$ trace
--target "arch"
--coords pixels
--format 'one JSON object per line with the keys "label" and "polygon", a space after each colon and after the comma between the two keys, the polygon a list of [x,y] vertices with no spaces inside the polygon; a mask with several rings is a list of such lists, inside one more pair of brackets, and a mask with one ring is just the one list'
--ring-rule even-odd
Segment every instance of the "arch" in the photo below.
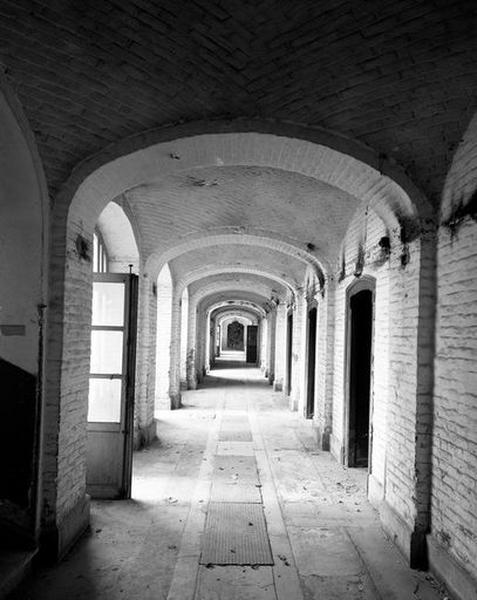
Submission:
{"label": "arch", "polygon": [[366,274],[354,280],[355,281],[350,282],[346,289],[347,299],[353,295],[363,290],[368,290],[374,292],[376,287],[376,278],[370,275]]}
{"label": "arch", "polygon": [[208,371],[215,358],[220,352],[220,341],[219,334],[221,326],[221,320],[225,318],[231,318],[242,319],[243,325],[258,325],[260,319],[263,315],[257,307],[231,305],[227,303],[223,303],[219,306],[210,308],[205,311],[205,321],[208,327],[208,332],[205,337],[205,370]]}
{"label": "arch", "polygon": [[181,279],[177,282],[178,290],[181,292],[190,284],[215,275],[234,273],[248,275],[256,275],[279,283],[290,290],[291,293],[296,293],[296,284],[287,278],[261,269],[234,265],[218,267],[214,266],[210,267],[205,267],[201,269],[195,270],[187,276]]}
{"label": "arch", "polygon": [[140,259],[136,233],[128,216],[121,205],[115,201],[108,203],[98,217],[97,226],[107,250],[108,256],[109,270],[112,272],[128,272],[130,264],[134,272],[138,272]]}
{"label": "arch", "polygon": [[212,286],[208,286],[200,290],[190,298],[192,299],[200,309],[207,309],[206,301],[216,302],[215,298],[220,295],[225,296],[224,300],[229,299],[234,301],[241,300],[250,300],[258,304],[265,304],[269,297],[269,288],[263,285],[255,285],[253,292],[244,291],[243,288],[234,286],[230,284],[224,283],[222,286],[217,283]]}
{"label": "arch", "polygon": [[271,166],[303,173],[330,183],[364,200],[375,201],[378,194],[385,194],[402,219],[414,215],[415,211],[422,216],[431,215],[431,209],[424,197],[399,166],[393,164],[373,149],[345,136],[320,128],[306,128],[299,125],[256,120],[196,122],[153,130],[127,138],[109,147],[77,166],[59,193],[56,207],[65,216],[74,197],[81,197],[81,203],[95,203],[100,199],[107,201],[133,187],[156,178],[158,172],[165,173],[206,166],[249,164]]}
{"label": "arch", "polygon": [[52,422],[44,423],[45,386],[44,342],[47,332],[47,250],[49,242],[49,201],[46,183],[34,137],[18,100],[0,70],[0,226],[0,243],[2,260],[0,266],[0,368],[2,375],[2,401],[0,405],[0,454],[8,459],[4,464],[0,486],[0,535],[7,548],[10,542],[18,549],[23,543],[28,550],[38,545],[43,494],[51,501],[54,496],[53,481],[47,481],[44,475],[54,457],[46,454],[43,442],[48,434],[57,435]]}
{"label": "arch", "polygon": [[274,232],[251,228],[231,228],[224,232],[225,227],[218,230],[210,230],[204,233],[192,234],[172,246],[165,252],[152,253],[148,258],[144,269],[153,275],[165,262],[169,262],[181,254],[203,248],[225,244],[242,244],[248,246],[268,248],[292,257],[307,265],[313,265],[316,271],[322,274],[322,278],[330,270],[327,262],[314,256],[291,240],[284,240]]}
{"label": "arch", "polygon": [[226,313],[221,315],[217,320],[218,324],[220,325],[226,322],[236,321],[244,325],[249,325],[253,324],[253,319],[250,317],[242,314],[238,314],[234,312],[230,313]]}
{"label": "arch", "polygon": [[249,301],[244,300],[235,302],[228,300],[224,300],[213,304],[206,309],[211,315],[214,310],[226,309],[250,311],[251,313],[261,317],[265,315],[265,310],[259,305]]}
{"label": "arch", "polygon": [[208,311],[209,316],[217,321],[216,322],[220,324],[223,319],[227,318],[231,318],[242,319],[250,324],[257,324],[259,318],[260,318],[259,314],[251,310],[241,310],[237,308],[233,308],[229,309],[225,308],[226,309],[220,309],[213,311]]}

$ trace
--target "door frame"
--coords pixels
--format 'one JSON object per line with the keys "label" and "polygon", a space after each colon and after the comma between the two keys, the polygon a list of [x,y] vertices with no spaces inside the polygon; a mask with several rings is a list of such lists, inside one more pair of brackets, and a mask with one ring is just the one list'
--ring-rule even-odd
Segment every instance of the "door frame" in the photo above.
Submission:
{"label": "door frame", "polygon": [[[133,446],[134,440],[134,412],[135,390],[136,358],[137,325],[138,305],[138,276],[130,273],[111,273],[94,273],[92,283],[101,282],[124,283],[124,315],[122,365],[123,374],[121,384],[121,414],[119,423],[86,421],[87,432],[116,431],[124,436],[123,442],[121,483],[118,493],[108,495],[106,484],[102,489],[101,484],[90,484],[91,496],[99,498],[120,499],[129,499],[131,495]],[[93,490],[93,485],[97,485],[96,495]],[[91,325],[91,332],[97,327]],[[102,326],[97,326],[99,330]]]}
{"label": "door frame", "polygon": [[350,399],[351,345],[351,298],[358,293],[364,291],[370,291],[372,304],[371,321],[370,375],[369,400],[368,467],[367,466],[368,475],[372,474],[372,454],[373,432],[374,402],[374,357],[375,335],[375,315],[376,279],[368,275],[363,275],[357,280],[351,283],[348,287],[346,291],[345,324],[345,349],[344,392],[343,396],[344,400],[343,423],[343,444],[341,450],[342,460],[342,464],[349,467],[350,415]]}
{"label": "door frame", "polygon": [[288,309],[286,317],[286,353],[285,388],[285,392],[286,396],[290,396],[292,391],[293,365],[293,339],[294,317],[294,313],[293,309]]}
{"label": "door frame", "polygon": [[[316,371],[317,367],[318,323],[318,301],[315,299],[308,303],[306,313],[306,334],[305,357],[305,400],[303,408],[305,419],[313,419],[315,411],[316,395]],[[310,314],[314,309],[316,313],[315,331],[314,333],[315,339],[313,379],[313,404],[312,411],[309,411],[309,385],[310,367],[309,363],[310,355]]]}

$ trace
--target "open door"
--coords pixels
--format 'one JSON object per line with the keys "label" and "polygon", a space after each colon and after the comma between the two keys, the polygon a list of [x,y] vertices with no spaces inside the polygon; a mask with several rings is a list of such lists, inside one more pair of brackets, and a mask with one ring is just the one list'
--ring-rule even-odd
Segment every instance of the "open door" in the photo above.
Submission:
{"label": "open door", "polygon": [[258,358],[257,352],[258,332],[258,326],[254,325],[249,325],[247,328],[247,336],[246,359],[246,363],[256,363]]}
{"label": "open door", "polygon": [[370,390],[371,380],[372,346],[373,292],[369,290],[363,290],[350,297],[350,339],[349,370],[349,434],[348,467],[367,467],[369,458],[370,430]]}
{"label": "open door", "polygon": [[91,353],[88,406],[87,443],[87,491],[94,498],[122,499],[130,497],[131,490],[135,369],[138,277],[134,274],[95,273],[93,283],[93,297],[91,339]]}

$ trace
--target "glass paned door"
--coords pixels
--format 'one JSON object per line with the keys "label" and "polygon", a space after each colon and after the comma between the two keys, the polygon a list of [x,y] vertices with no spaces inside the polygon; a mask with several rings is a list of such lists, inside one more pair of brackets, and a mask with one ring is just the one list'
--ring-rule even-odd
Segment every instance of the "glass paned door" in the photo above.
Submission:
{"label": "glass paned door", "polygon": [[132,431],[134,403],[135,349],[137,318],[137,276],[127,274],[95,273],[93,283],[90,374],[89,380],[88,417],[87,489],[90,496],[98,498],[127,498],[130,494],[132,455]]}

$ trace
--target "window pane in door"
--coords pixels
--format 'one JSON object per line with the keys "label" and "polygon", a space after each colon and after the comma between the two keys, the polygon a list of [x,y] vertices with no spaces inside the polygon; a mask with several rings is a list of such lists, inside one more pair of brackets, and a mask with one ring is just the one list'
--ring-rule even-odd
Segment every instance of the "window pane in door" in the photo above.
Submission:
{"label": "window pane in door", "polygon": [[93,330],[91,333],[91,357],[90,372],[94,374],[122,374],[123,340],[123,331]]}
{"label": "window pane in door", "polygon": [[122,282],[117,283],[105,282],[93,282],[93,289],[92,325],[97,326],[122,326],[124,323],[124,296],[125,284]]}
{"label": "window pane in door", "polygon": [[119,423],[121,416],[121,393],[122,379],[100,379],[90,378],[88,405],[88,422],[106,422]]}

